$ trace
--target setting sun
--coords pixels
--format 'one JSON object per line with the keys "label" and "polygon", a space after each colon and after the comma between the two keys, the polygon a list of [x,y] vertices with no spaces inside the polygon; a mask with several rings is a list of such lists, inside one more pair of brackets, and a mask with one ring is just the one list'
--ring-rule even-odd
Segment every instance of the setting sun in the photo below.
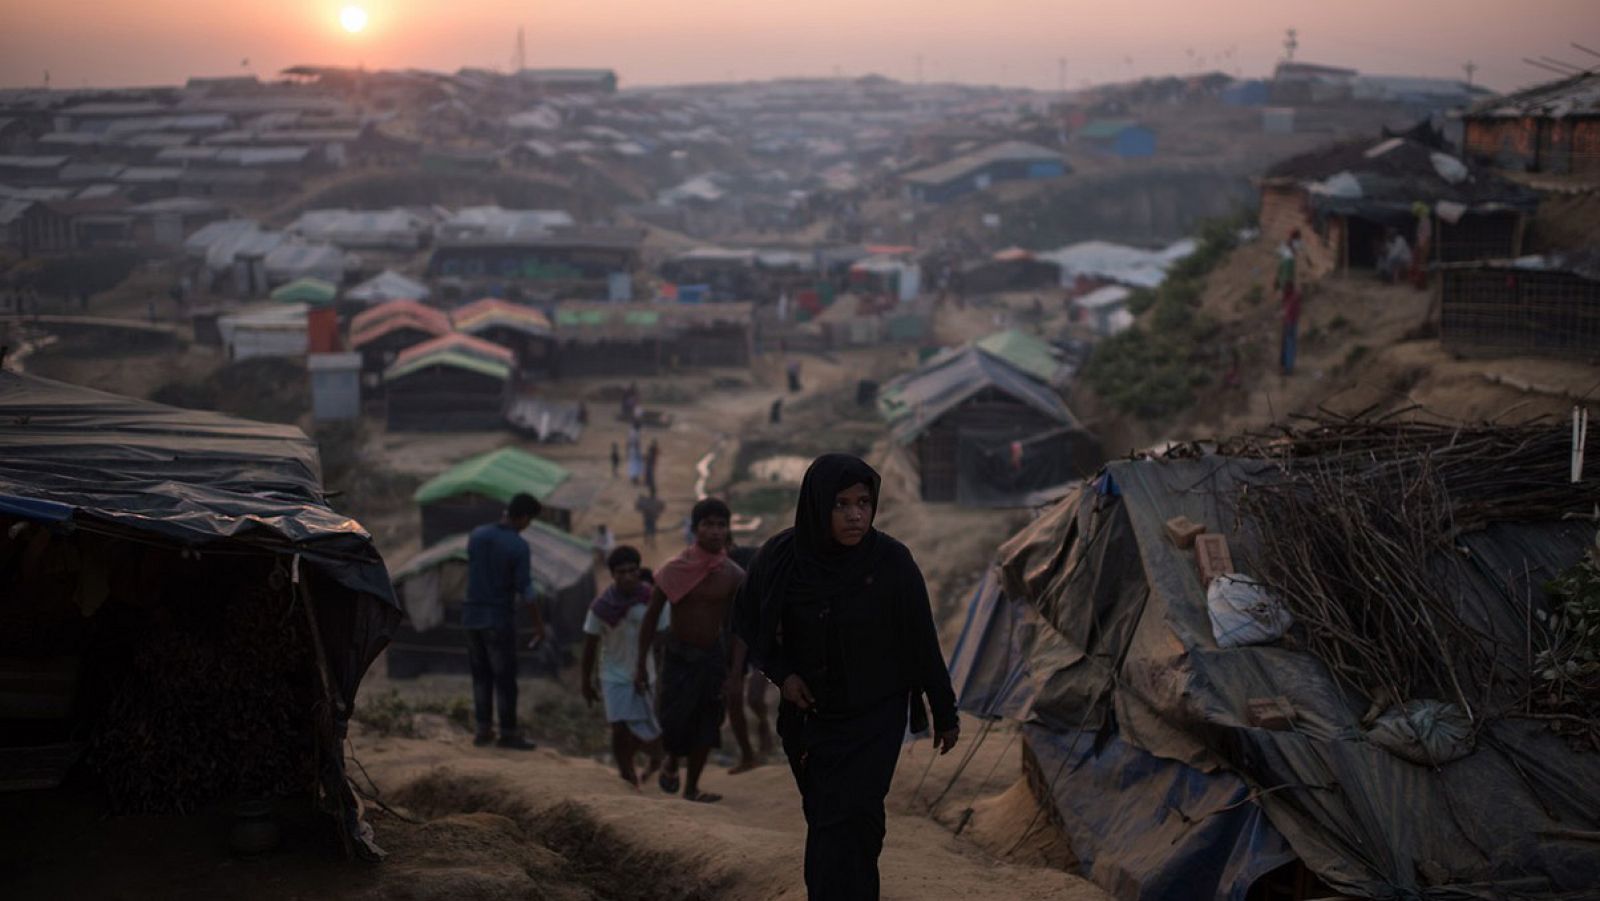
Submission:
{"label": "setting sun", "polygon": [[362,31],[368,23],[368,13],[360,6],[346,6],[340,12],[339,18],[342,26],[347,32],[354,34]]}

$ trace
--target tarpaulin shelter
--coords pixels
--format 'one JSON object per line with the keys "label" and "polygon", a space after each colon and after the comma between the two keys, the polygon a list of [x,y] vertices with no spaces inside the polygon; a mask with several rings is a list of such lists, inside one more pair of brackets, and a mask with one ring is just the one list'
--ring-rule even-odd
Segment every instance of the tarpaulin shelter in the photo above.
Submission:
{"label": "tarpaulin shelter", "polygon": [[1419,212],[1430,220],[1431,246],[1423,250],[1431,261],[1448,262],[1520,256],[1525,220],[1538,209],[1538,193],[1407,136],[1377,140],[1341,142],[1284,160],[1267,169],[1260,181],[1262,193],[1261,226],[1267,240],[1282,241],[1292,229],[1299,228],[1313,269],[1318,272],[1374,267],[1380,259],[1386,230],[1393,229],[1414,245]]}
{"label": "tarpaulin shelter", "polygon": [[[264,760],[312,774],[343,816],[348,848],[377,854],[343,777],[341,745],[360,679],[392,634],[402,614],[382,560],[364,528],[325,503],[317,447],[300,430],[152,403],[10,372],[0,372],[0,621],[0,655],[16,662],[71,659],[78,691],[61,706],[70,736],[90,735],[88,755],[112,796],[133,809],[160,810],[165,803],[193,809],[254,785]],[[237,692],[213,698],[215,709],[190,696],[180,710],[161,698],[165,678],[201,679]],[[234,656],[212,656],[210,638],[237,621],[258,617],[271,606],[272,635],[247,631]],[[257,638],[279,648],[266,665],[292,655],[305,663],[264,682],[242,679]],[[129,747],[99,725],[120,715],[158,716],[161,723],[122,756],[105,750]],[[184,649],[181,669],[139,666],[164,640]],[[5,745],[45,729],[37,721],[28,730],[4,726]],[[282,690],[301,700],[285,708],[272,705]],[[135,787],[152,784],[163,790],[142,794]]]}
{"label": "tarpaulin shelter", "polygon": [[1002,358],[970,344],[938,354],[915,371],[893,379],[880,390],[878,404],[895,444],[911,447],[920,476],[922,499],[933,502],[958,502],[971,506],[1001,506],[1018,503],[1028,494],[1082,477],[1100,462],[1097,442],[1082,426],[1053,389]]}
{"label": "tarpaulin shelter", "polygon": [[332,303],[337,296],[338,290],[336,285],[325,280],[311,277],[303,277],[284,284],[272,291],[270,296],[273,301],[314,305],[324,305]]}
{"label": "tarpaulin shelter", "polygon": [[[1002,546],[996,567],[974,595],[950,667],[963,709],[977,716],[1020,721],[1030,785],[1070,840],[1082,872],[1121,899],[1211,898],[1241,901],[1279,868],[1301,866],[1339,894],[1374,898],[1572,898],[1593,890],[1600,870],[1600,753],[1574,746],[1538,718],[1482,717],[1474,751],[1436,767],[1412,762],[1385,748],[1362,714],[1368,706],[1318,658],[1291,641],[1220,648],[1194,559],[1169,538],[1165,523],[1178,516],[1227,531],[1234,559],[1248,566],[1255,546],[1250,521],[1238,518],[1240,492],[1276,479],[1274,462],[1211,455],[1182,460],[1119,461],[1054,506]],[[1497,638],[1496,663],[1511,675],[1523,668],[1528,622],[1549,608],[1540,586],[1578,561],[1595,535],[1593,523],[1558,520],[1492,523],[1457,536],[1461,565],[1446,569],[1452,596]],[[1262,717],[1263,701],[1287,715]]]}
{"label": "tarpaulin shelter", "polygon": [[509,399],[513,360],[510,350],[455,332],[400,351],[382,374],[388,426],[391,430],[445,431],[493,430],[502,427],[505,407]]}
{"label": "tarpaulin shelter", "polygon": [[545,507],[540,519],[565,529],[570,529],[572,512],[587,507],[593,496],[593,487],[573,478],[569,470],[554,462],[514,447],[504,447],[468,459],[441,473],[419,487],[413,498],[421,510],[423,543],[430,546],[450,535],[469,531],[476,526],[497,520],[512,497],[519,493],[529,493]]}
{"label": "tarpaulin shelter", "polygon": [[[455,534],[431,545],[395,570],[393,580],[408,615],[387,650],[388,675],[405,678],[425,672],[467,672],[466,641],[459,621],[467,583],[467,534]],[[561,663],[561,651],[580,639],[585,613],[597,592],[590,543],[546,523],[536,521],[521,533],[530,546],[531,570],[541,616],[547,627],[545,647],[529,651],[526,640],[518,641],[519,657],[533,669],[552,669]],[[518,609],[518,629],[531,635],[531,619],[527,611]]]}

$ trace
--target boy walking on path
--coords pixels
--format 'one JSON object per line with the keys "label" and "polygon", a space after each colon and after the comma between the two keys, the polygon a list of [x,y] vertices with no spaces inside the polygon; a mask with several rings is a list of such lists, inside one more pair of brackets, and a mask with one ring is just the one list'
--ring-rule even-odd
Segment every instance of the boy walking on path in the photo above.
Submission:
{"label": "boy walking on path", "polygon": [[[476,725],[475,745],[484,746],[494,741],[499,747],[530,751],[535,747],[517,729],[517,658],[516,611],[518,604],[528,605],[532,615],[535,645],[544,637],[544,625],[538,609],[531,576],[531,550],[521,534],[540,513],[540,503],[529,494],[520,493],[512,498],[500,522],[482,525],[471,533],[468,543],[468,591],[462,614],[462,626],[468,640],[468,656],[472,679]],[[500,734],[497,743],[493,728],[494,705],[499,707]]]}
{"label": "boy walking on path", "polygon": [[[641,692],[647,690],[649,681],[644,661],[656,635],[656,619],[670,603],[672,612],[672,633],[666,644],[661,675],[660,717],[664,748],[670,756],[688,758],[683,798],[707,804],[721,800],[720,795],[701,791],[699,781],[711,748],[720,746],[720,727],[726,711],[722,692],[727,678],[728,652],[724,639],[724,625],[732,600],[742,580],[744,572],[726,556],[731,513],[725,502],[707,497],[692,508],[690,523],[696,541],[655,573],[656,587],[641,624],[633,683]],[[662,788],[667,789],[671,783],[663,775]]]}
{"label": "boy walking on path", "polygon": [[[623,545],[611,551],[606,561],[614,583],[592,603],[582,628],[586,635],[582,658],[583,697],[591,705],[601,699],[612,734],[612,747],[621,779],[637,787],[660,767],[662,758],[661,731],[654,713],[651,690],[639,691],[633,681],[639,662],[639,634],[652,594],[651,587],[642,580],[641,555],[634,547]],[[637,752],[644,751],[650,763],[641,775],[634,769]],[[670,625],[670,609],[661,609],[656,627],[664,629]]]}

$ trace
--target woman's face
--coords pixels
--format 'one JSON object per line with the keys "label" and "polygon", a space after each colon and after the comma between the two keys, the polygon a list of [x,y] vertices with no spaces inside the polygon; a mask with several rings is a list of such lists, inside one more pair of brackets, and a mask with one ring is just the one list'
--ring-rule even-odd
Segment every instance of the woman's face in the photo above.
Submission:
{"label": "woman's face", "polygon": [[874,511],[870,490],[865,484],[858,484],[837,493],[830,518],[832,538],[839,544],[847,547],[859,544],[865,536],[872,523]]}

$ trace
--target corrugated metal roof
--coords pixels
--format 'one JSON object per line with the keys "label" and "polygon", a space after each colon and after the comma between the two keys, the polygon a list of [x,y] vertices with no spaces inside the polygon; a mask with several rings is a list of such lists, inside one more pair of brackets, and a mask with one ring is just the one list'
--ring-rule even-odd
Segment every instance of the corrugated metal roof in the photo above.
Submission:
{"label": "corrugated metal roof", "polygon": [[471,371],[503,380],[509,379],[511,372],[509,365],[455,350],[438,350],[425,355],[418,356],[402,362],[398,360],[383,373],[385,381],[397,380],[432,366],[443,366]]}
{"label": "corrugated metal roof", "polygon": [[395,364],[400,365],[431,354],[452,352],[478,359],[502,364],[509,367],[515,364],[515,356],[513,352],[499,345],[468,335],[452,332],[402,351],[396,359]]}
{"label": "corrugated metal roof", "polygon": [[469,459],[447,470],[420,486],[414,494],[414,502],[424,506],[438,501],[467,494],[475,494],[508,503],[517,493],[528,493],[539,499],[546,498],[570,477],[569,471],[557,463],[514,447],[505,447]]}
{"label": "corrugated metal roof", "polygon": [[987,388],[995,388],[1065,426],[1076,427],[1078,422],[1056,393],[1024,372],[970,345],[935,357],[920,369],[892,380],[879,393],[879,411],[888,422],[893,440],[902,444],[911,442],[946,413]]}
{"label": "corrugated metal roof", "polygon": [[1600,72],[1592,70],[1477,104],[1467,114],[1467,118],[1516,118],[1525,116],[1558,118],[1573,115],[1600,115]]}
{"label": "corrugated metal roof", "polygon": [[549,335],[553,329],[549,320],[539,309],[492,298],[484,298],[461,307],[452,314],[451,319],[455,327],[462,332],[475,335],[496,327],[502,327],[536,335]]}

